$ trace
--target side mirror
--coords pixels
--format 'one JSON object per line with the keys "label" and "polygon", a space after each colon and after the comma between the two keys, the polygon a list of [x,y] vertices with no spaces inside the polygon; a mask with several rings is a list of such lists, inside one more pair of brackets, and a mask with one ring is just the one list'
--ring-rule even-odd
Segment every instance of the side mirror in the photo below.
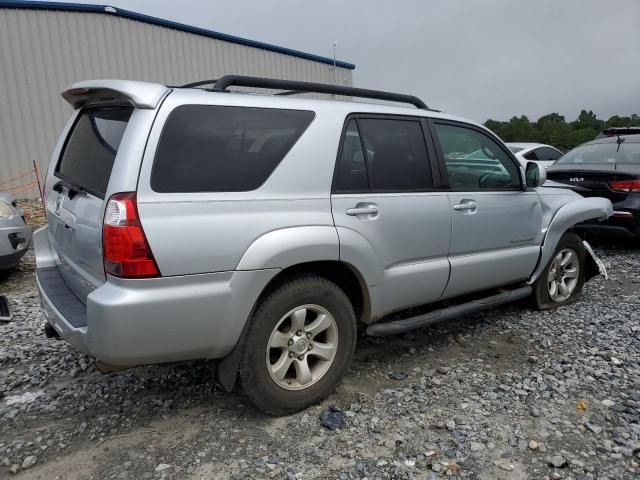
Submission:
{"label": "side mirror", "polygon": [[547,180],[546,170],[543,165],[536,162],[528,162],[526,166],[525,175],[526,180],[526,184],[528,188],[534,188],[542,186]]}

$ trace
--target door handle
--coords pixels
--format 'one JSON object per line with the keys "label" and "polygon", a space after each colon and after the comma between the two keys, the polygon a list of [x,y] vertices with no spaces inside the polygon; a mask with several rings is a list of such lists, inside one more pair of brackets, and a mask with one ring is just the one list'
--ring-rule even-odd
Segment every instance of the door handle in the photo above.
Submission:
{"label": "door handle", "polygon": [[471,200],[464,200],[459,204],[454,204],[453,209],[457,211],[476,210],[477,208],[477,204],[475,201]]}
{"label": "door handle", "polygon": [[379,213],[379,209],[376,205],[370,204],[358,204],[354,207],[346,210],[346,214],[350,216],[365,215],[376,215]]}

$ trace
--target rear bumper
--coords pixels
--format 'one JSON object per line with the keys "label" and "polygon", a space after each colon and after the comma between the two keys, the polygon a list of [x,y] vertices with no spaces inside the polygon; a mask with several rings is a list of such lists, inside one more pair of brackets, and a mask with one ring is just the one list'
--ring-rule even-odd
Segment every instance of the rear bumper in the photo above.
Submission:
{"label": "rear bumper", "polygon": [[[277,274],[278,270],[237,271],[147,279],[126,280],[110,277],[108,281],[87,296],[85,322],[78,322],[78,298],[67,297],[66,303],[57,297],[66,293],[60,289],[65,287],[44,278],[51,274],[55,259],[48,245],[46,228],[35,233],[35,242],[38,266],[37,275],[42,303],[47,321],[62,337],[81,351],[113,366],[129,366],[204,358],[224,358],[236,344],[256,300],[269,281]],[[75,302],[76,316],[70,314],[69,305]]]}
{"label": "rear bumper", "polygon": [[612,233],[616,233],[627,236],[640,236],[640,210],[634,210],[620,209],[616,208],[614,203],[614,214],[605,221],[588,221],[575,226],[576,228],[595,232]]}
{"label": "rear bumper", "polygon": [[9,220],[0,220],[0,270],[8,269],[15,266],[26,252],[31,242],[32,236],[32,231],[20,218],[19,221],[13,221]]}

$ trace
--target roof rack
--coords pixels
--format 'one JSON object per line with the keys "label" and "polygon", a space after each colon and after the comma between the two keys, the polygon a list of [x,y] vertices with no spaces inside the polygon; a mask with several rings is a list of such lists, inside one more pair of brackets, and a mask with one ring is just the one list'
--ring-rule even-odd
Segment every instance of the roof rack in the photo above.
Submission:
{"label": "roof rack", "polygon": [[415,96],[390,92],[333,85],[317,83],[276,79],[257,77],[232,75],[228,75],[216,80],[205,80],[182,85],[181,88],[190,88],[213,84],[212,91],[227,91],[227,87],[234,86],[286,90],[276,95],[290,95],[298,93],[318,93],[339,95],[411,104],[420,109],[431,110],[422,100]]}
{"label": "roof rack", "polygon": [[209,79],[211,80],[206,80],[193,82],[178,86],[175,88],[193,88],[197,87],[211,84],[215,84],[218,80],[219,79]]}

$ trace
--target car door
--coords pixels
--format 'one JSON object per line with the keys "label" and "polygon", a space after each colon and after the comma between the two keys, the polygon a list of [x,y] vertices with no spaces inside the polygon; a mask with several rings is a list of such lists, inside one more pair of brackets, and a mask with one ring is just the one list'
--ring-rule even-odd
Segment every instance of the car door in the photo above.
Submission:
{"label": "car door", "polygon": [[540,252],[542,217],[540,201],[535,189],[523,190],[520,165],[504,145],[482,128],[459,122],[433,120],[430,124],[443,170],[446,171],[449,184],[449,197],[452,219],[452,234],[449,256],[451,275],[444,294],[446,298],[526,280],[535,268]]}
{"label": "car door", "polygon": [[375,116],[358,115],[349,117],[346,122],[337,159],[331,200],[334,219],[340,240],[340,255],[342,260],[355,266],[364,276],[370,291],[373,320],[394,310],[430,302],[439,299],[445,288],[449,274],[448,254],[451,225],[451,213],[446,192],[442,190],[440,175],[435,159],[435,151],[424,135],[427,123],[418,117]]}

